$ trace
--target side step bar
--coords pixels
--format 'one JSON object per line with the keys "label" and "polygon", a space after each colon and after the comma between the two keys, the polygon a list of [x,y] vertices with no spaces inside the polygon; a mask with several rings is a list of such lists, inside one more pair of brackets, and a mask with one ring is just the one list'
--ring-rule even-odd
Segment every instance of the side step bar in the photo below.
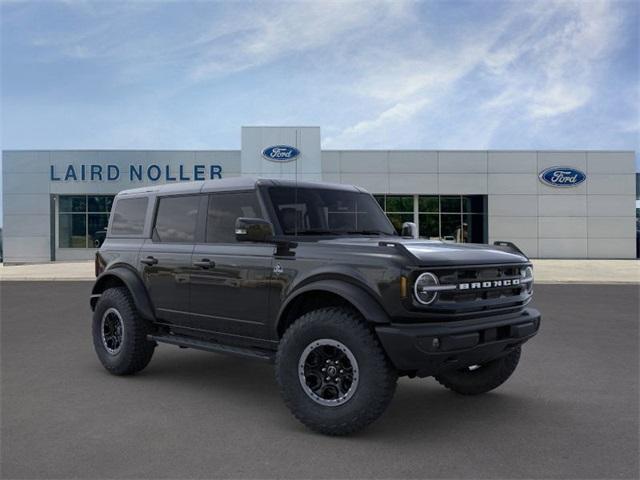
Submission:
{"label": "side step bar", "polygon": [[271,363],[275,362],[275,352],[253,348],[249,348],[224,345],[216,342],[212,342],[179,335],[147,335],[148,340],[174,345],[185,348],[190,348],[212,352],[228,354],[259,360]]}

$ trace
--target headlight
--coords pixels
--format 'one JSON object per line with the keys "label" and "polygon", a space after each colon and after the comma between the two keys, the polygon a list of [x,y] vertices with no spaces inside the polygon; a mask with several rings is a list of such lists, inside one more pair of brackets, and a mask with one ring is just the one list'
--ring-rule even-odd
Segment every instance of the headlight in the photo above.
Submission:
{"label": "headlight", "polygon": [[533,274],[533,268],[530,266],[526,266],[521,269],[521,283],[524,285],[527,292],[532,292],[534,279]]}
{"label": "headlight", "polygon": [[414,287],[414,296],[418,302],[424,305],[428,305],[432,303],[436,300],[438,293],[438,288],[439,282],[437,277],[433,273],[427,272],[420,275],[415,282]]}

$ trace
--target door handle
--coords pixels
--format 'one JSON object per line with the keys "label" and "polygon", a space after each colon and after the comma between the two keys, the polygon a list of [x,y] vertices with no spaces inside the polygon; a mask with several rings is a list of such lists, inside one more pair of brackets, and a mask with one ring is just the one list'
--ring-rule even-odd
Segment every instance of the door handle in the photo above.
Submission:
{"label": "door handle", "polygon": [[211,268],[215,267],[215,262],[212,261],[208,259],[202,259],[201,261],[197,261],[193,262],[193,266],[204,268],[204,269]]}
{"label": "door handle", "polygon": [[150,266],[158,263],[158,260],[152,256],[148,256],[145,258],[140,260],[141,262],[142,263],[143,263]]}

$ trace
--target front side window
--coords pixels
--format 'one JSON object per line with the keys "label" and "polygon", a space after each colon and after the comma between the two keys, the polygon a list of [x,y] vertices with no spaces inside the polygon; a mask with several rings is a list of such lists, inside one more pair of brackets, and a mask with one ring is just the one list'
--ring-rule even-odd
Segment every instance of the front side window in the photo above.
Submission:
{"label": "front side window", "polygon": [[380,208],[378,202],[369,194],[353,191],[316,188],[270,187],[269,196],[277,217],[278,222],[284,235],[318,235],[327,234],[331,235],[354,234],[377,235],[395,235],[395,230]]}
{"label": "front side window", "polygon": [[99,248],[106,237],[107,226],[114,196],[108,195],[97,195],[93,196],[81,195],[60,195],[58,199],[58,247],[63,248]]}
{"label": "front side window", "polygon": [[252,218],[263,218],[262,211],[259,205],[255,190],[251,192],[227,193],[219,193],[209,195],[206,233],[206,243],[236,243],[235,230],[235,225],[237,218],[241,217]]}
{"label": "front side window", "polygon": [[187,196],[164,197],[159,199],[153,236],[154,241],[166,243],[193,243],[195,240],[195,236],[200,195],[191,195]]}

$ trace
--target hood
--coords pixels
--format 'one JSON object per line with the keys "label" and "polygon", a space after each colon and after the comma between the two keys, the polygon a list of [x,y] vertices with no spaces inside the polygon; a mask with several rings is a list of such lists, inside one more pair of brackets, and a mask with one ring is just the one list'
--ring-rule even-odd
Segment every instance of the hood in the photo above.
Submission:
{"label": "hood", "polygon": [[[380,242],[391,242],[402,245],[416,260],[419,265],[426,266],[443,266],[520,263],[528,262],[528,258],[507,247],[481,244],[470,244],[448,243],[436,240],[417,240],[398,237],[341,237],[332,239],[323,240],[319,241],[323,243],[357,247],[378,246]],[[379,248],[391,248],[388,246]]]}

